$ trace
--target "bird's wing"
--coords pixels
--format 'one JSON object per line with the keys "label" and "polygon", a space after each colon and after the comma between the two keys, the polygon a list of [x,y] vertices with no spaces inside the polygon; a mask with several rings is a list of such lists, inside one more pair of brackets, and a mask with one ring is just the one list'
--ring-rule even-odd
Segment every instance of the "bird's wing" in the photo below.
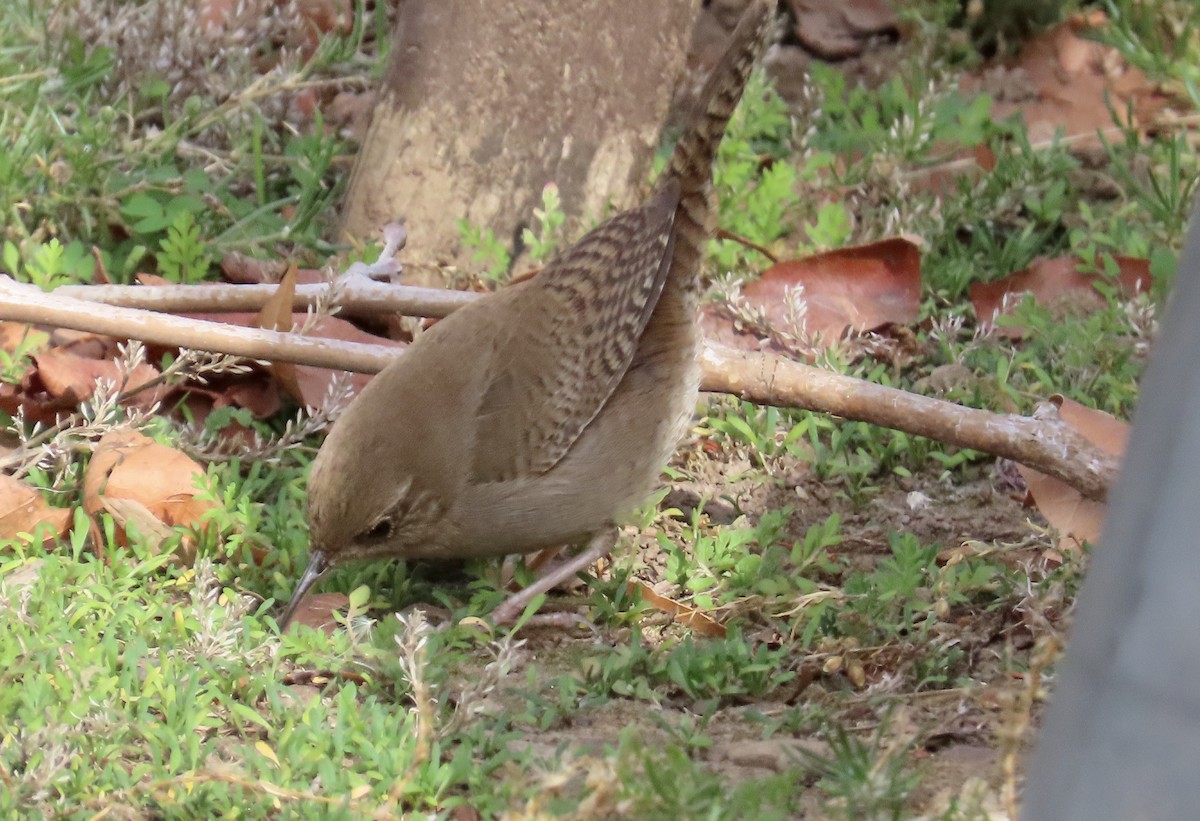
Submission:
{"label": "bird's wing", "polygon": [[668,181],[645,205],[610,218],[551,261],[510,304],[520,304],[512,324],[497,335],[498,349],[491,354],[496,364],[477,410],[477,435],[473,450],[473,481],[487,482],[543,473],[557,464],[603,407],[625,374],[662,289],[672,258],[675,213],[679,197],[678,185]]}

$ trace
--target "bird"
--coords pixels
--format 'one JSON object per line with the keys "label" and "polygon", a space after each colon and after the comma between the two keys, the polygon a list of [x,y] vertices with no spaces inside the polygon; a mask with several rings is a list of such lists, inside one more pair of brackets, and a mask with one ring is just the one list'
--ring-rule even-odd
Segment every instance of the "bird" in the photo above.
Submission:
{"label": "bird", "polygon": [[314,460],[308,482],[309,561],[279,624],[285,630],[305,593],[331,568],[352,561],[392,559],[462,559],[526,553],[562,545],[586,545],[576,556],[500,605],[491,615],[497,625],[513,621],[533,598],[591,565],[615,546],[618,523],[650,494],[691,421],[698,396],[700,335],[697,320],[704,246],[713,233],[712,168],[718,146],[760,54],[772,13],[768,0],[752,0],[732,33],[727,49],[707,79],[663,174],[644,204],[611,217],[552,258],[536,276],[501,289],[458,310],[429,328],[364,387],[334,424]]}

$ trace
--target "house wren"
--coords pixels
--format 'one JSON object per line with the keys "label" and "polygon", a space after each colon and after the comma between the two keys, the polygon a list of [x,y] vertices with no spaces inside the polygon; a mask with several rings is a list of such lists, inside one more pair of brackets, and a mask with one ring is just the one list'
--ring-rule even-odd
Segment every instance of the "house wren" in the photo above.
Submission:
{"label": "house wren", "polygon": [[312,556],[283,617],[285,627],[308,588],[330,567],[353,560],[500,556],[591,540],[586,551],[501,606],[493,615],[499,623],[514,618],[531,598],[588,565],[612,548],[617,518],[631,511],[652,489],[692,417],[699,385],[698,279],[704,244],[712,231],[711,179],[714,154],[758,55],[770,13],[764,0],[752,0],[701,94],[695,116],[678,143],[664,175],[647,203],[609,219],[551,260],[535,277],[482,298],[432,326],[367,385],[333,427],[314,462],[307,492]]}

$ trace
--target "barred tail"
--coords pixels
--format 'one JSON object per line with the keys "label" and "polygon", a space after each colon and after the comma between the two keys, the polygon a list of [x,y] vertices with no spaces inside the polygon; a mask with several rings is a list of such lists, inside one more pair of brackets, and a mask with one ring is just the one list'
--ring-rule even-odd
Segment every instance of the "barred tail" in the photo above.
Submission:
{"label": "barred tail", "polygon": [[700,287],[699,279],[704,247],[714,228],[711,198],[712,165],[727,124],[742,95],[749,75],[758,58],[774,8],[774,0],[752,0],[734,31],[728,48],[706,82],[691,121],[677,144],[663,179],[678,181],[679,197],[674,224],[676,238],[672,262],[658,307],[656,323],[682,325],[693,323]]}
{"label": "barred tail", "polygon": [[679,181],[683,199],[705,191],[710,180],[716,152],[728,122],[741,97],[749,75],[759,56],[768,25],[772,18],[771,9],[774,4],[760,0],[752,0],[736,26],[726,51],[708,78],[699,97],[697,108],[675,148],[666,173]]}

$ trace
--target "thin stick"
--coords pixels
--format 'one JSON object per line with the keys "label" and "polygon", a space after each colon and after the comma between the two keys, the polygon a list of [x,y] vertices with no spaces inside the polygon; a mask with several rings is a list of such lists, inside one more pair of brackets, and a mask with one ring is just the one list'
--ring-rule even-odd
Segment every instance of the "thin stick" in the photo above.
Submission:
{"label": "thin stick", "polygon": [[286,362],[365,373],[376,373],[396,356],[395,348],[327,339],[314,339],[281,332],[234,326],[116,306],[97,311],[95,303],[44,292],[34,286],[17,283],[9,278],[0,277],[0,319],[38,324],[108,335],[123,339],[137,339],[155,344],[223,353],[259,360]]}
{"label": "thin stick", "polygon": [[715,233],[715,238],[722,239],[738,243],[763,255],[773,264],[778,263],[778,258],[765,247],[754,242],[745,237],[722,228],[718,228]]}
{"label": "thin stick", "polygon": [[1044,402],[1031,417],[993,413],[884,386],[805,365],[770,354],[745,352],[708,342],[701,355],[702,389],[731,394],[756,404],[805,409],[882,426],[1011,459],[1066,482],[1090,499],[1103,500],[1116,475],[1118,460],[1092,444],[1059,418],[1056,405]]}
{"label": "thin stick", "polygon": [[[55,296],[63,296],[111,305],[174,313],[258,312],[278,289],[277,285],[198,284],[194,285],[84,285],[60,287],[54,291]],[[353,314],[390,313],[440,318],[478,298],[478,294],[444,289],[391,285],[362,278],[343,281],[336,286],[336,305]],[[328,292],[331,286],[321,284],[297,285],[294,307],[302,309],[313,305]]]}

